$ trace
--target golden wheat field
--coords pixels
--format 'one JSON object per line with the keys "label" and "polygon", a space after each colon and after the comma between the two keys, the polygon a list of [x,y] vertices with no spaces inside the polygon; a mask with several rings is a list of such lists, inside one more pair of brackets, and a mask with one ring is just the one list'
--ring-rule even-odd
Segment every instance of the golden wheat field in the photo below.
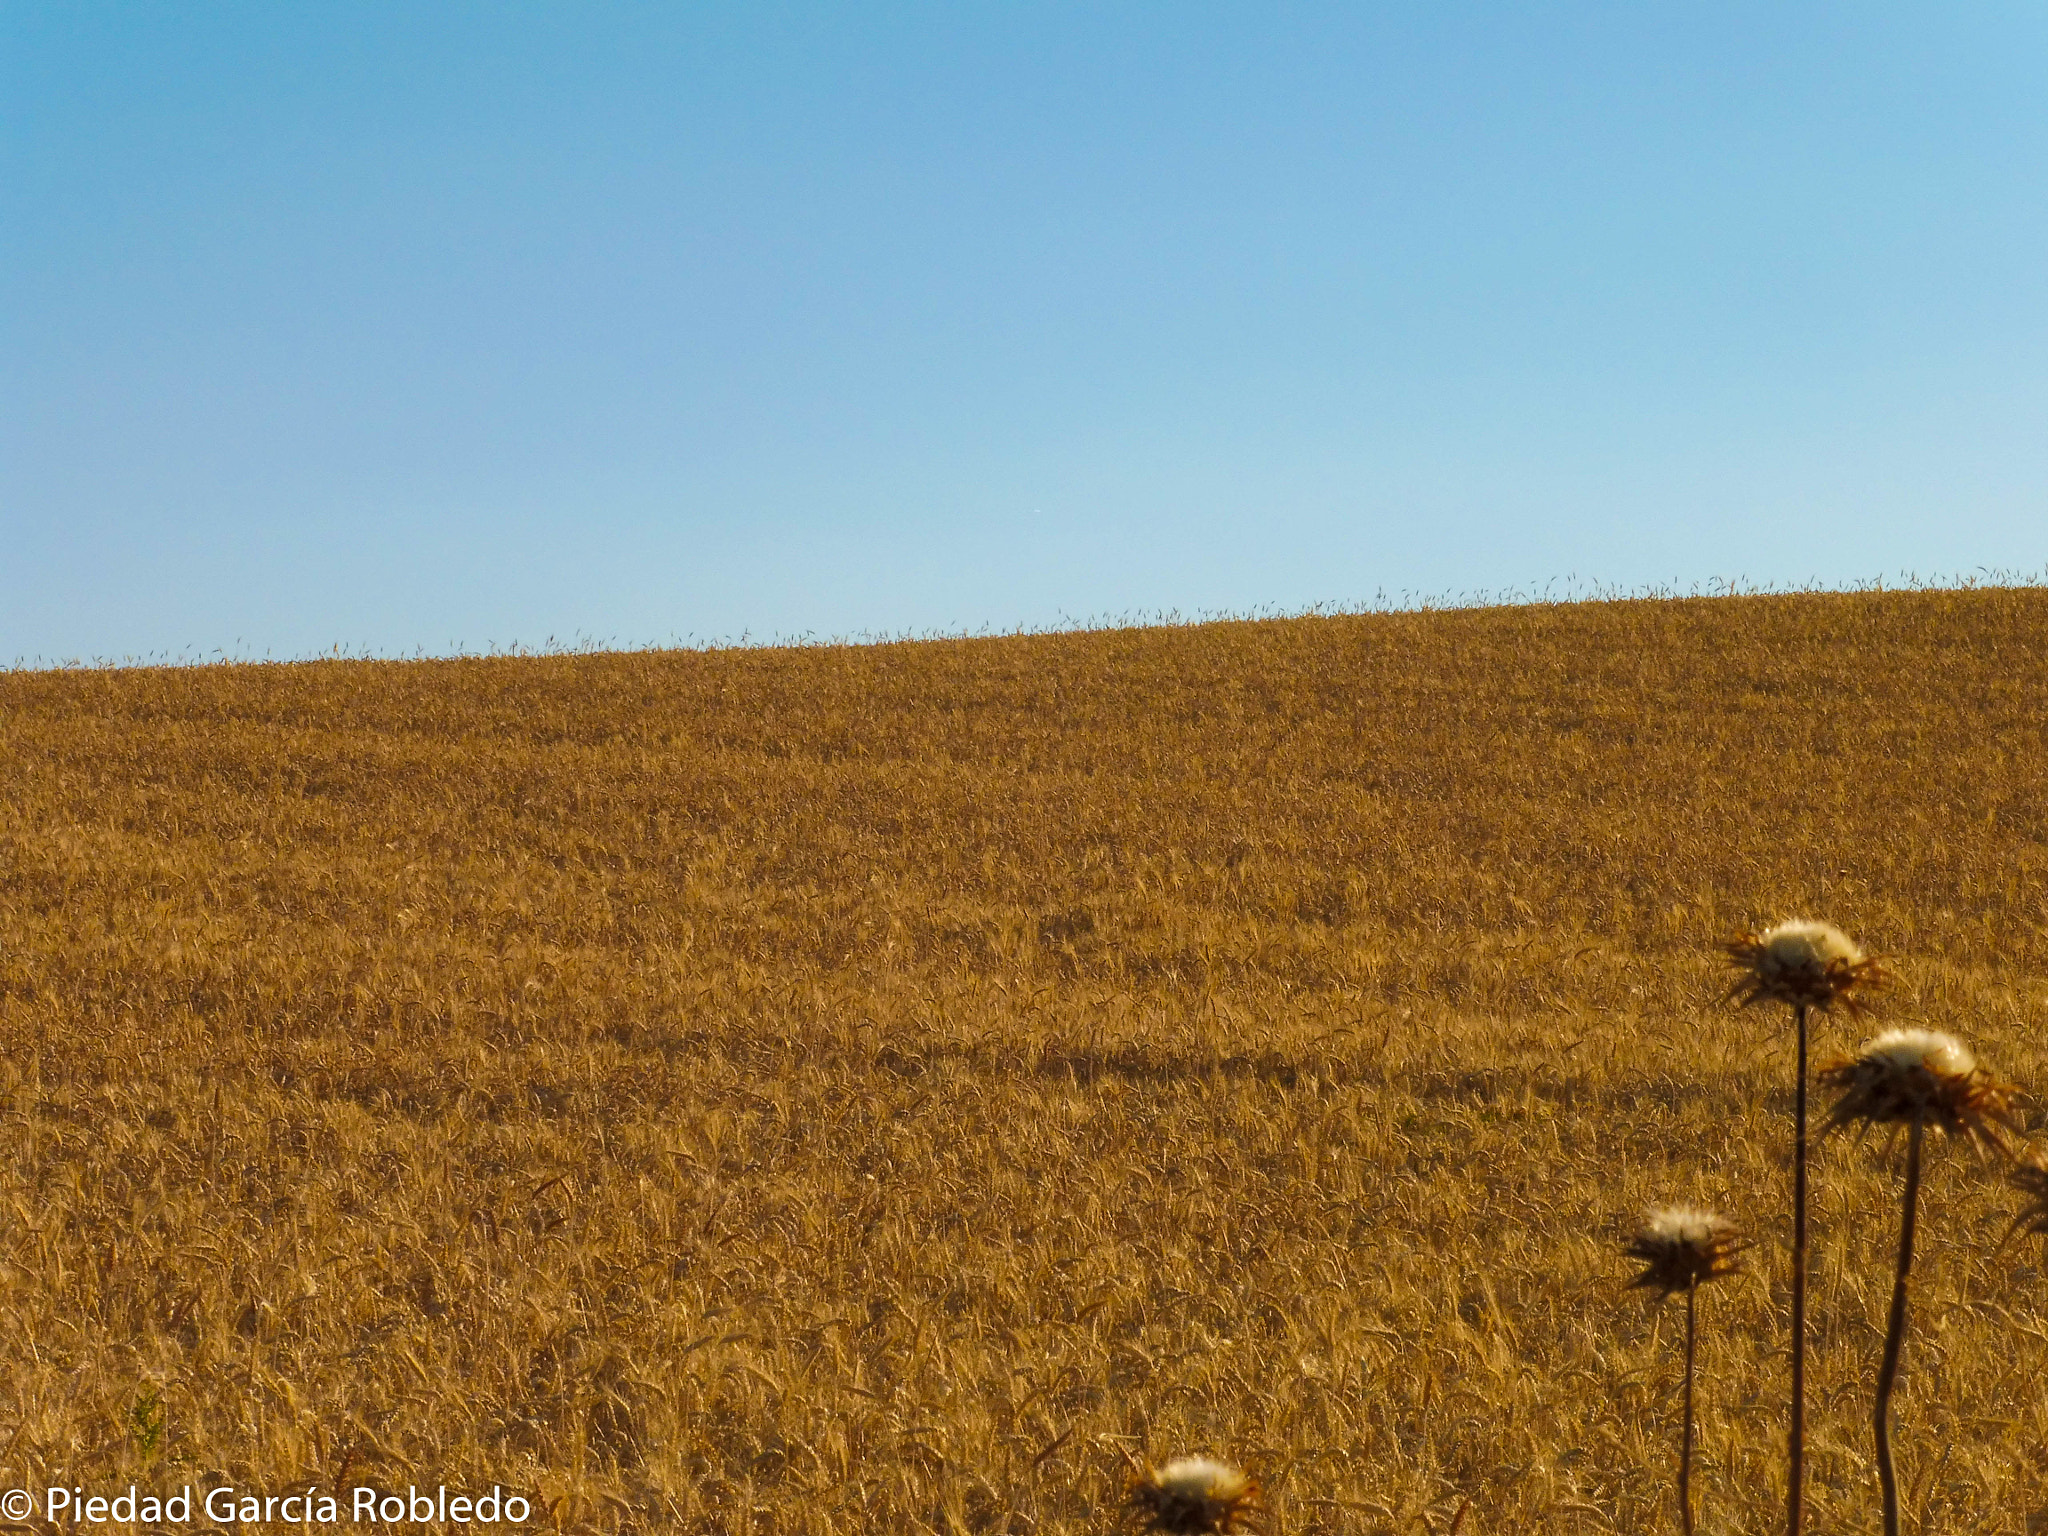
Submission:
{"label": "golden wheat field", "polygon": [[[1118,1525],[1133,1462],[1212,1452],[1259,1478],[1273,1532],[1447,1532],[1580,1532],[1672,1530],[1682,1306],[1630,1290],[1621,1245],[1651,1203],[1705,1202],[1759,1237],[1745,1273],[1701,1294],[1701,1530],[1768,1531],[1782,1518],[1790,1034],[1783,1009],[1733,1007],[1717,940],[1786,915],[1831,918],[1892,971],[1867,1020],[1820,1019],[1819,1062],[1890,1022],[1952,1029],[2021,1086],[2048,1086],[2048,590],[2016,589],[1525,606],[890,645],[0,674],[0,1486],[301,1492],[416,1486],[517,1491],[541,1530],[756,1533],[1097,1533]],[[1993,1164],[1932,1143],[1897,1433],[1909,1529],[2019,1535],[2048,1525],[2048,1272]],[[1869,1411],[1898,1230],[1897,1149],[1839,1136],[1814,1158],[1809,1529],[1874,1530]]]}

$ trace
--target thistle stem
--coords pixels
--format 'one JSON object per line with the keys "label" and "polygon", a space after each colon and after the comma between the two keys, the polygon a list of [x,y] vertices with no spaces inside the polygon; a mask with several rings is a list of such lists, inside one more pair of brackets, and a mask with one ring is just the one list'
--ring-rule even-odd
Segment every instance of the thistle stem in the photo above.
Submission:
{"label": "thistle stem", "polygon": [[1809,1029],[1807,1005],[1794,1005],[1797,1046],[1797,1074],[1795,1104],[1794,1191],[1794,1222],[1792,1268],[1792,1372],[1788,1459],[1790,1536],[1801,1536],[1804,1509],[1803,1484],[1806,1332],[1808,1090]]}
{"label": "thistle stem", "polygon": [[1683,1536],[1694,1536],[1694,1517],[1690,1486],[1690,1477],[1694,1438],[1694,1388],[1696,1349],[1696,1301],[1697,1281],[1695,1277],[1687,1286],[1685,1374],[1683,1400],[1683,1425],[1678,1480],[1678,1494]]}
{"label": "thistle stem", "polygon": [[1907,1318],[1910,1271],[1913,1257],[1924,1124],[1916,1118],[1910,1125],[1900,1243],[1884,1351],[1877,1380],[1874,1420],[1877,1463],[1882,1493],[1885,1536],[1897,1536],[1900,1529],[1897,1486],[1890,1441],[1890,1399],[1896,1382]]}

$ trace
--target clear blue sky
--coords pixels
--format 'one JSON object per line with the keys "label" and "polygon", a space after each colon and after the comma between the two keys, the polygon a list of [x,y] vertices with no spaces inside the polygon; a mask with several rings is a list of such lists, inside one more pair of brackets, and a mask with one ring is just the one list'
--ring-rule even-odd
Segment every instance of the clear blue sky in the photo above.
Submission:
{"label": "clear blue sky", "polygon": [[2048,13],[2032,5],[1730,4],[290,5],[0,4],[0,658],[456,649],[496,644],[1010,628],[1125,613],[1253,609],[1582,583],[1807,582],[2048,567]]}

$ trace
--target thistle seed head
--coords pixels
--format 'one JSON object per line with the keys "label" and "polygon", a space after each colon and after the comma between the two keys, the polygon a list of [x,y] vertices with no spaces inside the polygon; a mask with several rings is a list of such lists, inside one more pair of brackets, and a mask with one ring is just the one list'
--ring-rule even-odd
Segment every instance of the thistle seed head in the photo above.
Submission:
{"label": "thistle seed head", "polygon": [[1854,1013],[1859,1006],[1856,990],[1880,982],[1883,973],[1877,962],[1838,929],[1823,921],[1797,920],[1780,923],[1760,934],[1745,932],[1721,946],[1740,973],[1729,995],[1745,1005],[1768,1000],[1825,1009],[1839,1005]]}
{"label": "thistle seed head", "polygon": [[1905,1028],[1886,1031],[1866,1043],[1856,1057],[1831,1064],[1819,1073],[1819,1084],[1840,1094],[1821,1131],[1824,1136],[1853,1123],[1861,1126],[1922,1124],[2004,1151],[2004,1131],[2018,1128],[2011,1101],[2017,1090],[1982,1070],[1968,1047],[1954,1037],[1939,1031]]}
{"label": "thistle seed head", "polygon": [[1740,1230],[1714,1213],[1687,1205],[1651,1210],[1638,1234],[1624,1247],[1627,1256],[1643,1263],[1645,1268],[1630,1285],[1655,1289],[1663,1298],[1701,1283],[1741,1271],[1739,1255],[1752,1245]]}
{"label": "thistle seed head", "polygon": [[1176,1459],[1158,1467],[1149,1467],[1132,1479],[1130,1497],[1132,1511],[1145,1530],[1180,1536],[1200,1536],[1204,1533],[1227,1533],[1250,1530],[1258,1512],[1260,1489],[1255,1481],[1237,1469],[1219,1461],[1199,1456]]}

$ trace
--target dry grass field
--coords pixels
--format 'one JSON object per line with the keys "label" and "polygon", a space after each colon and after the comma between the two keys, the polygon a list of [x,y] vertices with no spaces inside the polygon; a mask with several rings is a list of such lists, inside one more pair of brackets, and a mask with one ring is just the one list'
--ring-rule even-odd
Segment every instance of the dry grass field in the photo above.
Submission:
{"label": "dry grass field", "polygon": [[[1717,939],[1785,915],[1828,916],[1888,960],[1872,1023],[1820,1021],[1821,1061],[1887,1022],[1951,1028],[2019,1084],[2048,1086],[2048,591],[2024,589],[1532,606],[866,647],[0,674],[0,1487],[516,1488],[543,1530],[754,1533],[1097,1532],[1115,1527],[1132,1458],[1211,1451],[1258,1475],[1276,1532],[1444,1533],[1469,1497],[1462,1534],[1671,1530],[1682,1307],[1629,1291],[1620,1245],[1652,1202],[1707,1202],[1760,1237],[1747,1274],[1702,1292],[1701,1530],[1767,1532],[1781,1517],[1790,1056],[1785,1010],[1731,1008]],[[1989,1164],[1934,1146],[1897,1431],[1909,1530],[2020,1535],[2048,1527],[2048,1281],[2041,1238],[1997,1246],[2016,1206]],[[1898,1222],[1898,1156],[1839,1138],[1815,1156],[1810,1529],[1876,1528],[1868,1416]]]}

